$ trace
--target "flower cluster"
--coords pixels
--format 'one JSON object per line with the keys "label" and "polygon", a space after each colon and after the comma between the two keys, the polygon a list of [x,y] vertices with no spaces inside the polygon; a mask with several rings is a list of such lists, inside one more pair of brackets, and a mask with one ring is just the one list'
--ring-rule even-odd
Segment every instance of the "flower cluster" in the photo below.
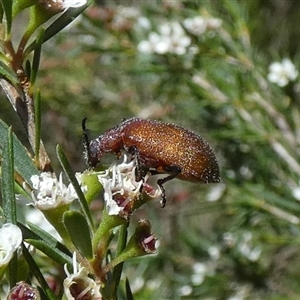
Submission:
{"label": "flower cluster", "polygon": [[287,60],[286,58],[281,61],[283,62],[274,62],[269,66],[269,70],[268,79],[269,81],[274,83],[281,87],[283,87],[287,85],[290,81],[294,81],[297,77],[299,73],[296,68],[294,64],[288,59]]}
{"label": "flower cluster", "polygon": [[115,13],[111,22],[112,23],[112,27],[113,29],[125,31],[130,29],[138,18],[139,18],[140,14],[139,8],[135,7],[118,6],[115,11]]}
{"label": "flower cluster", "polygon": [[173,21],[165,23],[157,27],[157,32],[153,31],[149,33],[148,39],[141,41],[138,45],[138,50],[143,53],[148,53],[164,54],[169,53],[179,55],[185,55],[188,51],[197,53],[198,51],[197,47],[190,44],[192,41],[190,36],[186,34],[186,31],[192,35],[199,36],[209,30],[213,30],[219,28],[222,24],[222,20],[215,18],[206,18],[199,16],[192,18],[188,18],[183,21],[183,26],[178,22]]}
{"label": "flower cluster", "polygon": [[44,172],[39,175],[35,175],[31,176],[32,186],[34,190],[32,193],[32,197],[35,202],[35,206],[41,210],[52,209],[61,205],[65,205],[70,204],[74,200],[78,198],[76,193],[72,184],[69,184],[67,187],[63,182],[61,173],[58,180],[55,175],[47,172]]}
{"label": "flower cluster", "polygon": [[13,254],[17,249],[20,245],[22,241],[22,233],[18,226],[14,225],[10,223],[5,223],[0,229],[0,267],[2,266],[6,266],[12,258]]}
{"label": "flower cluster", "polygon": [[219,28],[222,24],[222,20],[215,18],[205,18],[201,16],[195,16],[197,17],[185,19],[183,22],[183,25],[188,32],[193,35],[198,36],[199,36],[208,30],[211,30]]}
{"label": "flower cluster", "polygon": [[141,193],[143,189],[150,198],[158,198],[161,194],[161,189],[155,189],[148,184],[146,182],[149,176],[147,176],[143,179],[139,181],[136,181],[136,160],[132,160],[128,162],[128,158],[125,154],[122,164],[114,164],[103,173],[98,175],[98,181],[102,184],[104,191],[104,199],[106,204],[106,208],[109,215],[120,215],[126,219],[132,212],[135,209],[141,204]]}
{"label": "flower cluster", "polygon": [[100,300],[102,299],[100,292],[100,284],[95,282],[92,278],[88,277],[89,273],[87,269],[77,264],[76,255],[74,252],[73,259],[73,273],[69,273],[66,264],[64,267],[65,272],[67,276],[64,282],[64,290],[67,300],[81,299],[85,299]]}
{"label": "flower cluster", "polygon": [[183,296],[188,296],[192,294],[193,290],[193,286],[197,286],[203,284],[204,281],[207,276],[212,276],[215,272],[216,267],[217,269],[217,265],[213,262],[215,261],[210,261],[206,262],[197,262],[193,265],[192,270],[193,272],[191,276],[191,281],[192,285],[185,285],[180,287],[179,289],[179,293]]}
{"label": "flower cluster", "polygon": [[187,50],[191,43],[191,39],[185,32],[181,25],[177,22],[168,22],[163,24],[158,27],[158,32],[150,32],[149,37],[148,35],[148,40],[141,41],[138,45],[138,50],[143,53],[152,53],[163,54],[170,53],[180,55],[186,54]]}
{"label": "flower cluster", "polygon": [[246,258],[250,261],[253,262],[258,261],[261,255],[262,249],[260,245],[254,245],[253,236],[253,234],[249,231],[244,231],[241,236],[237,237],[232,234],[232,233],[228,232],[224,233],[223,237],[225,245],[228,248],[233,248],[237,250],[242,256]]}
{"label": "flower cluster", "polygon": [[96,21],[101,21],[106,29],[114,31],[123,32],[129,32],[133,29],[137,31],[140,31],[144,29],[149,29],[151,25],[149,19],[141,14],[141,11],[135,6],[127,6],[119,5],[115,7],[109,6],[103,6],[95,7],[87,12],[92,19]]}

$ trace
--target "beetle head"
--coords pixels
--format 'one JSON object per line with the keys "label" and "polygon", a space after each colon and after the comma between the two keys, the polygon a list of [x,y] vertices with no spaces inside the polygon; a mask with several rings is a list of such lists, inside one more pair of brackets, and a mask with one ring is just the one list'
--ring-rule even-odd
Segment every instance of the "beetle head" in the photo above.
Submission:
{"label": "beetle head", "polygon": [[86,147],[85,155],[86,161],[89,166],[90,167],[94,168],[100,161],[102,157],[103,153],[101,146],[101,139],[99,138],[95,138],[97,139],[92,140]]}
{"label": "beetle head", "polygon": [[84,118],[82,121],[83,139],[84,155],[86,162],[87,163],[89,167],[95,167],[99,162],[103,154],[103,152],[101,148],[101,141],[100,137],[89,142],[88,134],[89,132],[85,125],[87,118]]}

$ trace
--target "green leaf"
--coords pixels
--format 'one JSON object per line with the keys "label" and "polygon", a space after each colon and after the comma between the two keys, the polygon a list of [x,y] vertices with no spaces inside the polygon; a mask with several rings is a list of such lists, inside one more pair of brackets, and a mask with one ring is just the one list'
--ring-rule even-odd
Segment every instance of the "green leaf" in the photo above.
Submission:
{"label": "green leaf", "polygon": [[[33,175],[38,174],[38,170],[37,170],[28,153],[26,149],[21,143],[15,135],[13,133],[13,141],[14,147],[13,151],[14,163],[14,167],[17,172],[24,178],[26,182],[30,184],[31,183],[30,178]],[[7,125],[1,120],[0,121],[0,153],[2,153],[3,149],[3,142],[6,138],[9,129]]]}
{"label": "green leaf", "polygon": [[41,240],[30,239],[26,239],[26,242],[38,249],[42,252],[48,257],[52,259],[53,261],[62,266],[65,264],[69,265],[67,266],[72,266],[72,258],[64,253],[55,248],[51,245],[47,244],[45,241]]}
{"label": "green leaf", "polygon": [[18,262],[17,253],[14,253],[12,258],[9,263],[9,278],[10,286],[11,288],[16,285],[17,281],[18,269],[19,265]]}
{"label": "green leaf", "polygon": [[[126,223],[121,225],[119,230],[118,243],[117,249],[116,256],[120,255],[122,252],[126,247],[127,237],[128,233],[127,230],[129,223],[129,222]],[[117,265],[113,270],[112,287],[114,295],[115,294],[117,293],[118,286],[119,286],[122,273],[123,269],[123,263],[121,263]]]}
{"label": "green leaf", "polygon": [[25,72],[30,79],[31,76],[31,62],[28,58],[25,62]]}
{"label": "green leaf", "polygon": [[126,299],[129,300],[134,300],[134,299],[131,289],[129,281],[127,277],[126,278],[125,284],[126,294]]}
{"label": "green leaf", "polygon": [[19,227],[21,228],[23,233],[23,237],[26,238],[36,239],[38,238],[43,240],[48,244],[56,248],[62,252],[69,256],[71,256],[71,254],[68,249],[51,235],[47,232],[42,229],[38,226],[32,223],[28,222],[27,222],[30,228],[30,229],[23,225]]}
{"label": "green leaf", "polygon": [[38,281],[46,295],[47,295],[47,298],[51,300],[55,300],[57,299],[54,295],[52,291],[48,285],[40,270],[38,266],[32,257],[25,245],[22,242],[22,247],[23,255],[31,271]]}
{"label": "green leaf", "polygon": [[17,14],[29,7],[37,4],[37,0],[13,0],[12,4],[12,12],[13,18],[15,18]]}
{"label": "green leaf", "polygon": [[42,29],[39,33],[39,34],[36,40],[36,46],[34,52],[33,58],[32,67],[30,75],[30,81],[33,86],[35,82],[37,77],[39,66],[41,54],[42,42],[43,44],[44,29]]}
{"label": "green leaf", "polygon": [[[67,10],[58,18],[45,30],[44,34],[43,39],[41,42],[41,44],[46,42],[48,40],[54,36],[64,28],[83,12],[89,5],[92,1],[89,1],[89,3],[83,6],[76,8],[70,8]],[[24,56],[25,57],[31,52],[36,49],[38,41],[34,41],[27,47],[25,51]]]}
{"label": "green leaf", "polygon": [[0,61],[0,75],[13,85],[16,88],[18,88],[18,84],[19,82],[15,72],[13,72],[11,68],[6,65],[3,61]]}
{"label": "green leaf", "polygon": [[9,35],[11,30],[12,18],[12,0],[2,0],[2,6],[5,13],[6,19],[7,35]]}
{"label": "green leaf", "polygon": [[10,223],[16,224],[16,205],[15,201],[14,182],[14,165],[13,148],[13,144],[12,131],[10,127],[6,133],[3,137],[2,142],[2,185],[1,183],[2,190],[2,194],[3,208],[6,221]]}
{"label": "green leaf", "polygon": [[23,238],[29,243],[34,246],[45,254],[54,261],[63,266],[66,262],[70,266],[72,266],[72,262],[71,253],[66,249],[64,245],[63,245],[52,236],[34,224],[29,223],[30,229],[22,224],[18,224],[22,231]]}
{"label": "green leaf", "polygon": [[63,218],[63,222],[70,236],[72,241],[75,246],[86,258],[91,259],[93,258],[93,256],[91,238],[89,227],[85,217],[79,212],[77,211],[67,211],[66,213],[65,211]]}

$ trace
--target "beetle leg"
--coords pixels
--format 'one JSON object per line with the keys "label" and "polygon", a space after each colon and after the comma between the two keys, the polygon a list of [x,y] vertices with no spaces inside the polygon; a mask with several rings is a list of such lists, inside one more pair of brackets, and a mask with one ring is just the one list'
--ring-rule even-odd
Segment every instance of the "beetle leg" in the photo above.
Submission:
{"label": "beetle leg", "polygon": [[137,147],[135,146],[130,146],[129,150],[127,151],[131,154],[135,156],[136,162],[136,181],[140,181],[140,180],[144,179],[146,172],[143,171],[142,168],[140,160],[139,152]]}
{"label": "beetle leg", "polygon": [[84,118],[82,121],[82,128],[83,136],[83,140],[84,156],[87,164],[90,166],[90,154],[89,139],[88,137],[89,131],[86,127],[86,122],[87,118]]}
{"label": "beetle leg", "polygon": [[173,179],[178,176],[182,169],[177,166],[167,166],[169,167],[164,167],[164,170],[171,175],[168,176],[157,180],[157,183],[160,188],[162,193],[161,197],[161,201],[160,201],[162,209],[164,206],[165,208],[166,200],[165,189],[163,186],[163,184]]}

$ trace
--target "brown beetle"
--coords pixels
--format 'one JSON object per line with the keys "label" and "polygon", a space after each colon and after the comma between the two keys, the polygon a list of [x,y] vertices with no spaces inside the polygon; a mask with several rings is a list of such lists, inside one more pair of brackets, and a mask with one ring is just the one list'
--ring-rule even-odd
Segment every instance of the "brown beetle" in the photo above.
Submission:
{"label": "brown beetle", "polygon": [[167,177],[158,179],[157,183],[162,191],[162,207],[166,202],[163,184],[168,181],[176,177],[182,180],[204,183],[216,183],[220,181],[218,162],[212,149],[208,143],[194,132],[173,124],[159,121],[132,118],[124,121],[113,128],[108,130],[97,138],[89,142],[85,125],[86,119],[82,120],[82,124],[87,161],[90,167],[95,167],[100,161],[104,153],[114,153],[119,156],[121,150],[136,154],[139,166],[138,171],[141,175],[141,170],[149,171],[153,174],[163,173],[170,174]]}

